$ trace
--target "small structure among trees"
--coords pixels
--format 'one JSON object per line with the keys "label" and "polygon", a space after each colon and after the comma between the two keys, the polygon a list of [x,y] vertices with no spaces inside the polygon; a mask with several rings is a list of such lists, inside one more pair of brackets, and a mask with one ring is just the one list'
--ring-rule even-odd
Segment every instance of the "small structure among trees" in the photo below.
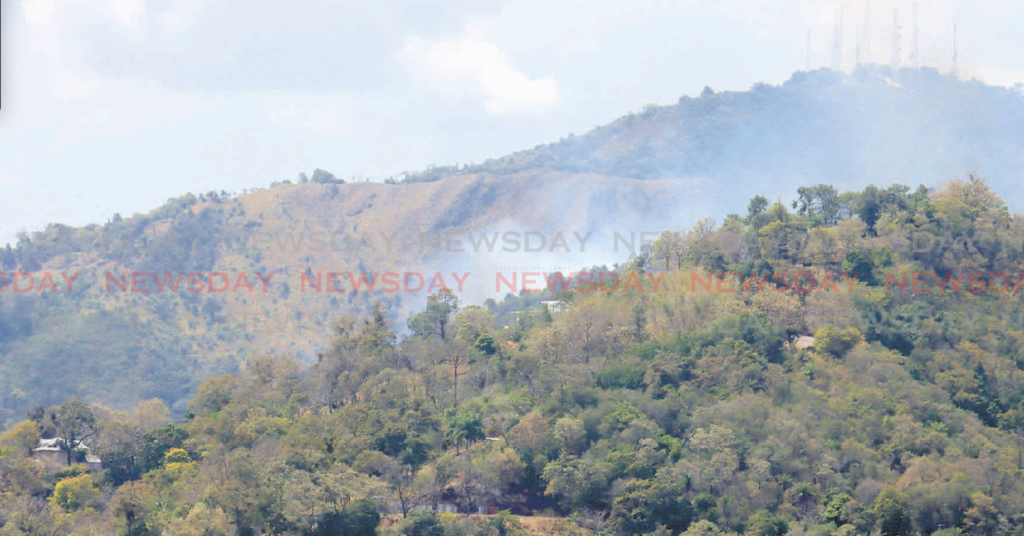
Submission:
{"label": "small structure among trees", "polygon": [[89,453],[90,449],[85,443],[79,443],[70,449],[67,441],[62,438],[52,438],[50,439],[41,439],[38,446],[33,451],[33,460],[43,469],[47,471],[55,471],[65,468],[72,462],[84,463],[88,471],[93,472],[102,470],[102,462],[100,458]]}

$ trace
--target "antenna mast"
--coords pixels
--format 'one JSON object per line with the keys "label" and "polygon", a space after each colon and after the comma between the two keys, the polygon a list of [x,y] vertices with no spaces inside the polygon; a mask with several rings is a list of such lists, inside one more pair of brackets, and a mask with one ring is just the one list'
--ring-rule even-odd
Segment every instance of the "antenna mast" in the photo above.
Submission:
{"label": "antenna mast", "polygon": [[856,52],[856,68],[860,67],[862,63],[862,40],[863,36],[861,31],[858,30],[855,25]]}
{"label": "antenna mast", "polygon": [[864,56],[865,63],[871,63],[871,44],[870,21],[870,8],[871,2],[868,0],[865,9],[865,17],[863,25]]}
{"label": "antenna mast", "polygon": [[900,66],[901,54],[900,46],[901,30],[899,23],[898,8],[894,9],[894,10],[892,48],[892,56],[891,61],[893,70],[898,70]]}
{"label": "antenna mast", "polygon": [[842,71],[842,43],[843,33],[844,7],[842,5],[837,13],[834,31],[833,54],[833,69],[837,71]]}
{"label": "antenna mast", "polygon": [[959,59],[957,39],[957,33],[958,29],[956,23],[954,23],[953,42],[953,66],[952,73],[954,77],[959,78]]}
{"label": "antenna mast", "polygon": [[913,36],[914,42],[913,47],[914,65],[915,69],[920,67],[919,46],[919,36],[918,13],[918,4],[914,3],[914,25]]}

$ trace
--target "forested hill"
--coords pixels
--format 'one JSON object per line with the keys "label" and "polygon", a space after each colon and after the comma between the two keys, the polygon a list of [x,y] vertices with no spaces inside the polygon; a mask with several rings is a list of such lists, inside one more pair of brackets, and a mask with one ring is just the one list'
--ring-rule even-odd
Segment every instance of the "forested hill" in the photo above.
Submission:
{"label": "forested hill", "polygon": [[[332,330],[333,340],[312,368],[289,358],[252,357],[242,370],[203,382],[182,420],[169,424],[167,406],[154,400],[120,412],[77,398],[35,408],[0,436],[0,535],[333,536],[670,536],[1017,536],[1024,525],[1024,296],[1024,224],[984,182],[973,178],[932,190],[895,187],[841,193],[827,186],[801,189],[795,208],[754,196],[744,213],[686,231],[662,233],[650,252],[631,258],[614,271],[622,280],[640,282],[603,293],[584,281],[550,297],[567,307],[553,311],[524,296],[474,306],[440,290],[407,320],[411,336],[400,338],[383,302]],[[41,472],[28,456],[40,438],[60,435],[77,445],[84,437],[105,468],[90,474],[84,465]],[[457,516],[442,510],[501,512],[495,515]]]}
{"label": "forested hill", "polygon": [[1024,96],[1020,90],[991,87],[979,82],[964,82],[930,69],[905,69],[896,72],[875,64],[847,76],[827,69],[798,73],[780,86],[758,84],[748,91],[719,93],[707,88],[699,98],[682,97],[678,103],[665,106],[652,105],[583,134],[464,168],[439,167],[409,176],[410,181],[430,180],[462,173],[488,173],[512,175],[526,171],[549,170],[645,179],[658,178],[696,179],[703,186],[690,201],[714,214],[740,210],[743,200],[729,194],[736,190],[756,191],[771,198],[787,196],[799,186],[821,182],[823,178],[841,188],[862,188],[872,183],[885,185],[928,177],[934,187],[947,179],[975,172],[987,177],[1013,207],[1024,204],[1020,175],[1024,165]]}
{"label": "forested hill", "polygon": [[[427,292],[356,289],[344,275],[332,291],[303,284],[303,277],[325,279],[327,273],[377,274],[412,271],[432,275],[453,272],[473,272],[474,289],[493,289],[493,281],[484,284],[484,271],[494,274],[504,243],[475,251],[468,238],[482,233],[538,231],[551,241],[551,233],[597,232],[611,221],[625,229],[659,230],[679,226],[670,200],[685,193],[675,181],[630,181],[593,175],[547,174],[521,175],[512,180],[490,176],[465,176],[423,184],[341,183],[322,172],[310,182],[280,184],[235,195],[218,192],[182,196],[153,211],[82,228],[54,225],[0,251],[0,426],[37,403],[52,404],[75,394],[116,407],[127,407],[142,399],[157,397],[167,402],[180,417],[201,380],[235,370],[253,355],[290,355],[310,363],[330,342],[333,327],[343,316],[368,314],[374,302],[381,300],[398,323],[425,303]],[[223,292],[189,292],[187,283],[173,288],[164,283],[194,272],[227,274],[232,290]],[[559,264],[550,255],[519,253],[505,255],[504,261],[558,266],[590,262],[577,248]],[[445,255],[447,232],[460,239],[464,255]],[[591,251],[610,244],[608,232],[589,240]],[[233,288],[243,273],[256,289]],[[141,276],[141,285],[129,280],[133,274],[159,274]],[[272,278],[264,290],[259,274]],[[109,273],[124,289],[107,281]],[[23,273],[15,285],[11,274]],[[75,279],[70,289],[64,275]]]}
{"label": "forested hill", "polygon": [[[29,272],[38,286],[48,273],[63,287],[60,273],[81,274],[72,293],[0,291],[0,423],[12,423],[34,404],[54,404],[74,394],[121,408],[155,396],[167,402],[179,417],[202,379],[239,369],[252,355],[291,355],[310,363],[330,343],[331,326],[345,315],[369,314],[374,301],[383,300],[398,325],[425,303],[426,293],[345,292],[303,292],[301,276],[328,272],[491,271],[497,266],[579,267],[625,261],[625,252],[611,250],[611,232],[654,232],[685,227],[708,230],[730,213],[746,213],[749,194],[757,192],[788,205],[813,192],[798,193],[798,188],[826,182],[878,200],[893,182],[941,186],[947,179],[979,172],[1015,207],[1021,194],[1017,171],[1024,168],[1024,122],[1020,92],[956,80],[927,69],[892,72],[877,67],[848,76],[824,70],[798,74],[780,87],[761,85],[742,93],[706,93],[670,106],[654,106],[583,135],[466,169],[439,169],[410,177],[404,184],[345,183],[326,172],[237,195],[220,192],[181,196],[152,211],[81,228],[53,225],[0,251],[0,273]],[[586,254],[450,255],[422,248],[421,234],[511,231],[595,234]],[[194,272],[238,274],[276,274],[266,293],[108,292],[104,274]],[[834,199],[825,218],[832,224],[836,205],[853,214],[855,201]]]}

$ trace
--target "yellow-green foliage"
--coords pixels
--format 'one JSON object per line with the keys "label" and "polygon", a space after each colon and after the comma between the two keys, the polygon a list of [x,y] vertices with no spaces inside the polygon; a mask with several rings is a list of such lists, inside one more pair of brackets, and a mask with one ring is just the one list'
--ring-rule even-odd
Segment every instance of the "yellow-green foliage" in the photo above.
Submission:
{"label": "yellow-green foliage", "polygon": [[831,324],[827,324],[818,330],[815,334],[814,349],[817,352],[835,357],[842,357],[858,343],[862,341],[863,337],[860,331],[854,327],[849,327],[844,329],[838,328]]}
{"label": "yellow-green foliage", "polygon": [[14,447],[26,455],[31,455],[32,451],[38,444],[40,436],[38,423],[31,421],[24,421],[15,425],[1,435],[0,436],[0,446]]}
{"label": "yellow-green foliage", "polygon": [[168,465],[176,463],[190,463],[192,460],[187,451],[180,448],[171,448],[164,456],[164,463]]}
{"label": "yellow-green foliage", "polygon": [[99,497],[99,490],[96,486],[91,475],[83,474],[75,477],[66,478],[58,482],[50,499],[51,503],[67,511],[74,511],[88,507]]}
{"label": "yellow-green foliage", "polygon": [[[99,411],[94,447],[104,454],[106,504],[96,504],[109,528],[79,511],[73,521],[101,534],[147,530],[177,535],[221,531],[226,521],[239,533],[450,534],[576,534],[599,530],[613,536],[688,534],[805,534],[931,534],[941,530],[1008,536],[1024,516],[1019,430],[1024,428],[1024,326],[1013,316],[1021,297],[1008,293],[903,293],[885,287],[886,271],[935,271],[960,261],[992,271],[1019,272],[1024,262],[1019,240],[1024,220],[1009,216],[978,181],[934,193],[897,188],[837,196],[820,187],[804,191],[796,214],[782,205],[752,204],[751,214],[667,236],[653,260],[636,256],[627,266],[661,278],[660,288],[597,294],[576,289],[559,296],[569,309],[557,315],[542,314],[544,293],[526,293],[472,308],[461,302],[428,311],[429,325],[404,338],[380,305],[365,317],[345,322],[311,368],[284,357],[250,357],[242,370],[205,381],[180,424],[162,424],[161,411],[137,422]],[[27,458],[8,454],[0,460],[0,504],[5,510],[34,513],[31,497],[47,495],[53,475],[37,475]],[[805,272],[821,281],[835,277],[837,287],[802,294],[775,280],[756,290],[716,279],[724,273],[756,274]],[[943,233],[951,226],[958,232],[935,251],[908,251],[908,232]],[[463,514],[483,507],[516,512],[519,517],[433,515],[422,507],[452,503]],[[57,486],[51,512],[70,504],[76,476]],[[870,281],[841,278],[845,261],[876,276]],[[795,349],[796,339],[814,333],[814,352]],[[377,507],[409,513],[385,515],[387,527],[380,528]],[[484,334],[494,339],[486,352],[474,346]]]}

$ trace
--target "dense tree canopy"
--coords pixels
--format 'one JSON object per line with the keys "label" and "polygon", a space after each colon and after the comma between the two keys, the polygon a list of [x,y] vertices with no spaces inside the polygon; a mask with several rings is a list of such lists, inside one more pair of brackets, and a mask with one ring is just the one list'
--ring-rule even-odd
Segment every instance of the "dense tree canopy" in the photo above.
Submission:
{"label": "dense tree canopy", "polygon": [[[1015,535],[1024,521],[1024,362],[1018,293],[954,283],[966,272],[1012,274],[1011,291],[1024,266],[1023,224],[979,178],[929,192],[900,187],[842,195],[823,186],[802,190],[795,210],[755,198],[748,215],[665,233],[644,257],[611,269],[623,276],[636,268],[664,274],[662,291],[646,287],[596,294],[575,286],[558,295],[567,310],[552,314],[529,293],[478,306],[461,304],[450,291],[436,293],[408,323],[413,333],[401,338],[381,304],[365,318],[340,321],[334,342],[310,369],[289,358],[252,357],[240,372],[208,379],[189,403],[186,419],[172,424],[162,402],[146,402],[127,412],[71,399],[51,409],[41,408],[0,436],[0,535],[55,534],[296,534],[525,534],[549,516],[557,534]],[[76,464],[56,473],[36,472],[29,449],[41,435],[88,443],[105,461],[104,471],[90,474]],[[433,512],[451,504],[461,512],[508,510],[484,519]],[[911,274],[930,274],[917,287]]]}

